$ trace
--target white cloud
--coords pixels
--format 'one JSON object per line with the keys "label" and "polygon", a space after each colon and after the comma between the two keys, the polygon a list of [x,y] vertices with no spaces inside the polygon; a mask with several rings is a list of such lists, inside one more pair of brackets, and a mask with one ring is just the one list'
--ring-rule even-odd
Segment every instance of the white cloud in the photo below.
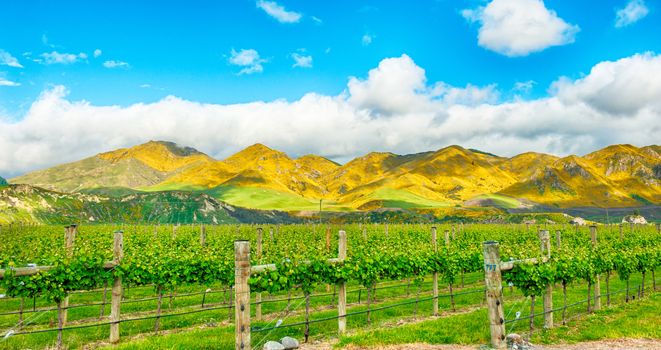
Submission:
{"label": "white cloud", "polygon": [[98,49],[95,49],[93,53],[93,55],[96,59],[97,58],[102,55],[102,50]]}
{"label": "white cloud", "polygon": [[103,63],[103,65],[104,67],[112,69],[113,68],[130,68],[130,65],[126,62],[118,60],[108,60]]}
{"label": "white cloud", "polygon": [[526,94],[530,92],[536,83],[536,82],[532,80],[527,80],[529,81],[520,82],[516,82],[514,85],[513,90],[524,93]]}
{"label": "white cloud", "polygon": [[552,10],[546,8],[543,0],[493,0],[484,7],[463,10],[461,14],[467,21],[479,23],[480,27],[478,31],[478,44],[485,48],[510,57],[527,55],[533,52],[541,51],[549,47],[574,43],[576,33],[580,30],[578,26],[567,23]]}
{"label": "white cloud", "polygon": [[616,14],[615,25],[618,28],[627,26],[632,24],[647,16],[649,12],[649,10],[645,4],[644,0],[630,0],[624,8],[617,10]]}
{"label": "white cloud", "polygon": [[313,57],[310,55],[304,55],[296,52],[291,54],[292,59],[294,60],[294,65],[293,63],[292,67],[311,68],[313,63]]}
{"label": "white cloud", "polygon": [[268,62],[266,59],[262,59],[257,51],[253,49],[242,49],[239,51],[232,49],[230,54],[229,63],[238,66],[243,67],[238,74],[240,75],[245,74],[259,73],[263,72],[263,68],[262,63]]}
{"label": "white cloud", "polygon": [[0,49],[0,65],[4,65],[17,68],[23,68],[23,67],[17,59],[17,58],[13,57],[10,53]]}
{"label": "white cloud", "polygon": [[319,18],[315,16],[311,16],[310,18],[317,24],[323,24],[323,20],[322,20]]}
{"label": "white cloud", "polygon": [[629,116],[638,114],[643,109],[651,109],[657,112],[661,111],[661,56],[650,53],[644,53],[614,61],[602,62],[594,66],[589,74],[583,78],[573,81],[568,78],[561,78],[552,85],[552,91],[566,104],[584,104],[599,112],[615,115]]}
{"label": "white cloud", "polygon": [[79,61],[87,59],[87,54],[83,53],[76,54],[66,53],[60,53],[56,51],[53,51],[49,53],[43,53],[40,55],[41,59],[36,59],[37,62],[48,65],[53,64],[70,64],[75,63]]}
{"label": "white cloud", "polygon": [[370,34],[366,33],[362,36],[361,41],[361,42],[363,46],[367,46],[371,44],[374,38],[374,36]]}
{"label": "white cloud", "polygon": [[430,91],[430,96],[437,98],[446,105],[463,105],[474,106],[482,104],[494,104],[498,102],[500,95],[495,84],[491,84],[484,87],[479,87],[468,83],[466,87],[455,87],[445,83],[441,82],[436,84]]}
{"label": "white cloud", "polygon": [[145,88],[150,88],[152,87],[151,84],[142,84],[138,87]]}
{"label": "white cloud", "polygon": [[12,87],[16,86],[20,86],[22,84],[8,80],[3,77],[0,77],[0,86],[8,86]]}
{"label": "white cloud", "polygon": [[[547,152],[562,155],[573,153],[583,154],[612,143],[655,144],[661,131],[661,99],[655,98],[661,95],[661,55],[642,54],[610,62],[599,63],[583,78],[576,80],[561,78],[551,86],[549,96],[531,100],[498,101],[496,86],[477,87],[470,84],[461,89],[442,82],[427,83],[425,72],[406,55],[385,59],[364,78],[350,78],[347,90],[335,97],[310,93],[295,101],[282,100],[225,105],[199,103],[170,96],[153,103],[139,103],[127,106],[97,106],[85,101],[69,101],[66,89],[60,86],[44,91],[20,120],[0,120],[0,150],[0,173],[12,176],[26,171],[80,159],[99,152],[138,144],[152,139],[169,140],[196,148],[218,158],[223,158],[255,142],[261,142],[295,156],[308,153],[321,154],[342,162],[370,151],[390,151],[402,154],[436,149],[452,144],[481,149],[508,156],[527,151]],[[64,134],[76,134],[76,138],[63,138]]]}
{"label": "white cloud", "polygon": [[300,21],[302,14],[292,11],[288,11],[282,6],[278,4],[274,1],[258,0],[256,3],[257,7],[261,9],[265,12],[270,16],[274,18],[278,21],[282,23],[296,23]]}

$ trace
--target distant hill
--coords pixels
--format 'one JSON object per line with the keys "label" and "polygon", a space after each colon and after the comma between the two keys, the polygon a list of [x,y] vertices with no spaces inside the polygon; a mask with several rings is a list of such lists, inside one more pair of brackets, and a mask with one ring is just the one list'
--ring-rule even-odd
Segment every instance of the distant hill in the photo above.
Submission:
{"label": "distant hill", "polygon": [[105,223],[180,223],[184,224],[195,223],[218,224],[245,223],[295,223],[301,220],[283,212],[273,211],[250,210],[229,205],[205,194],[174,191],[130,194],[120,197],[107,197],[99,195],[76,193],[60,193],[28,185],[12,185],[0,189],[0,224],[15,222],[30,222],[52,224],[66,224],[74,222]]}
{"label": "distant hill", "polygon": [[314,211],[319,209],[320,199],[323,210],[348,211],[387,208],[437,208],[483,206],[517,209],[539,206],[557,208],[588,207],[636,207],[661,203],[661,147],[656,145],[639,148],[631,145],[613,145],[584,156],[571,155],[563,158],[539,153],[525,153],[509,158],[497,156],[486,151],[465,149],[459,146],[451,146],[435,151],[406,155],[373,152],[342,165],[320,156],[310,155],[294,158],[261,144],[255,144],[223,160],[216,160],[194,149],[160,141],[153,141],[145,144],[100,154],[80,161],[30,173],[11,179],[9,183],[28,184],[62,192],[75,192],[112,197],[166,193],[172,191],[207,195],[211,198],[241,207],[295,211]]}
{"label": "distant hill", "polygon": [[35,185],[47,189],[69,192],[87,189],[111,187],[116,188],[129,188],[134,189],[154,185],[162,182],[168,178],[189,168],[200,164],[214,161],[210,157],[191,148],[183,148],[169,142],[162,142],[152,141],[135,147],[104,153],[75,162],[61,165],[51,168],[34,172],[11,179],[11,183]]}
{"label": "distant hill", "polygon": [[0,177],[0,186],[5,186],[7,185],[7,181],[2,177]]}

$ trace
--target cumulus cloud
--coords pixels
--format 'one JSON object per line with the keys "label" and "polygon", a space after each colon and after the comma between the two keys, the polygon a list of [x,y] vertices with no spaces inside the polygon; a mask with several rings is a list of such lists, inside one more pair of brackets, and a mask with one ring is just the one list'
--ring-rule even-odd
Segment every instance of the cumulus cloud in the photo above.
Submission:
{"label": "cumulus cloud", "polygon": [[274,18],[278,21],[282,23],[295,23],[299,22],[302,17],[302,14],[292,11],[287,11],[285,8],[274,1],[259,0],[255,3],[257,7],[262,10],[270,16]]}
{"label": "cumulus cloud", "polygon": [[93,55],[96,59],[97,58],[102,55],[102,50],[98,49],[95,49],[93,53]]}
{"label": "cumulus cloud", "polygon": [[576,33],[580,30],[578,26],[567,23],[552,10],[547,8],[542,0],[493,0],[485,6],[472,9],[466,9],[461,12],[462,16],[472,23],[477,23],[481,26],[478,31],[478,44],[485,48],[510,57],[527,55],[531,53],[541,51],[549,47],[574,43]]}
{"label": "cumulus cloud", "polygon": [[531,150],[562,155],[573,153],[583,154],[612,143],[654,144],[661,132],[661,101],[655,97],[661,96],[661,55],[641,54],[610,62],[600,62],[582,79],[559,78],[549,89],[549,95],[539,99],[506,101],[500,99],[495,85],[454,87],[444,82],[427,82],[424,70],[406,55],[385,59],[365,76],[350,78],[346,91],[334,96],[310,93],[295,101],[282,100],[225,105],[200,103],[170,96],[153,103],[139,103],[127,106],[97,106],[85,101],[70,101],[65,87],[57,86],[43,92],[20,120],[0,120],[0,150],[0,173],[12,176],[31,170],[80,159],[101,152],[154,140],[167,140],[194,147],[217,158],[223,158],[253,143],[261,142],[295,156],[310,153],[320,154],[341,162],[371,151],[390,151],[402,154],[437,149],[452,144],[481,149],[507,156]]}
{"label": "cumulus cloud", "polygon": [[10,53],[0,49],[0,65],[4,65],[17,68],[23,68],[23,67],[18,60],[18,59],[11,55]]}
{"label": "cumulus cloud", "polygon": [[112,69],[113,68],[130,68],[130,67],[129,63],[123,61],[117,60],[108,60],[103,63],[103,65],[104,67]]}
{"label": "cumulus cloud", "polygon": [[599,112],[626,117],[637,114],[643,109],[650,109],[654,112],[661,112],[661,56],[650,53],[644,53],[614,61],[602,62],[594,66],[586,77],[574,81],[568,78],[561,78],[552,85],[552,90],[556,91],[557,96],[566,104],[584,104]]}
{"label": "cumulus cloud", "polygon": [[313,58],[311,55],[306,55],[299,53],[296,52],[291,54],[292,59],[294,60],[294,63],[291,67],[312,68]]}
{"label": "cumulus cloud", "polygon": [[645,4],[644,0],[630,0],[625,7],[620,9],[616,11],[615,26],[617,28],[625,27],[634,23],[647,16],[649,12],[649,10]]}
{"label": "cumulus cloud", "polygon": [[238,74],[240,75],[245,74],[259,73],[263,72],[263,67],[262,63],[268,62],[266,59],[262,59],[257,51],[253,49],[242,49],[239,51],[232,49],[229,60],[230,64],[238,66],[243,67]]}
{"label": "cumulus cloud", "polygon": [[36,62],[48,65],[55,64],[72,64],[82,60],[87,60],[87,54],[83,53],[76,54],[66,53],[62,53],[55,51],[53,51],[49,53],[43,53],[40,55],[41,59],[35,59]]}
{"label": "cumulus cloud", "polygon": [[370,114],[390,116],[408,113],[427,113],[443,110],[443,106],[457,104],[473,105],[482,103],[495,102],[499,96],[494,84],[482,88],[469,84],[464,88],[455,87],[440,81],[432,85],[427,85],[425,71],[420,67],[406,54],[400,57],[383,59],[377,67],[369,71],[367,80],[351,77],[348,83],[348,102],[360,109],[368,110]]}

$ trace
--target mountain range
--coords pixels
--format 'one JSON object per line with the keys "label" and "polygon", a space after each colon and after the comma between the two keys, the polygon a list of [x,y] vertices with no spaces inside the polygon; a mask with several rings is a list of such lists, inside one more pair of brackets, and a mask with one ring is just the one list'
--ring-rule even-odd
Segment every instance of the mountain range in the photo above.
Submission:
{"label": "mountain range", "polygon": [[636,147],[631,145],[613,145],[583,156],[572,155],[565,157],[530,152],[510,157],[502,157],[478,150],[452,146],[433,151],[406,155],[372,152],[342,165],[317,155],[307,155],[295,158],[261,144],[255,144],[223,160],[217,160],[195,149],[161,141],[151,141],[144,144],[103,153],[78,161],[28,173],[8,180],[12,184],[25,184],[60,192],[115,197],[174,191],[205,195],[233,206],[260,209],[306,212],[319,210],[320,205],[328,211],[359,211],[386,208],[428,208],[473,207],[527,208],[538,206],[557,208],[590,207],[636,207],[661,203],[661,146]]}

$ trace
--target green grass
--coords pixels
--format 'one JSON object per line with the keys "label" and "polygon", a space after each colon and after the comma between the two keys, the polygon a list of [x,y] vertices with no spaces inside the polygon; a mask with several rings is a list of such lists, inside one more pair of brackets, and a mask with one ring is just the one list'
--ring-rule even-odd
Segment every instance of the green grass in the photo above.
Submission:
{"label": "green grass", "polygon": [[451,205],[446,202],[436,201],[424,198],[405,190],[386,188],[379,188],[368,196],[369,200],[379,200],[383,201],[383,206],[387,208],[400,208],[404,209],[421,208],[428,208],[447,207]]}
{"label": "green grass", "polygon": [[521,203],[514,198],[502,195],[496,194],[482,194],[471,199],[474,200],[488,200],[492,204],[489,206],[506,209],[511,209],[518,208]]}
{"label": "green grass", "polygon": [[616,307],[606,308],[601,311],[568,326],[561,326],[554,329],[536,334],[533,338],[533,342],[546,344],[553,343],[572,343],[605,339],[632,338],[646,338],[661,339],[661,297],[660,293],[655,293],[646,298],[639,301],[625,304],[621,304]]}
{"label": "green grass", "polygon": [[[439,298],[440,311],[449,313],[439,318],[431,317],[431,301],[421,301],[417,307],[417,318],[413,316],[415,305],[409,304],[372,312],[372,324],[368,326],[366,314],[350,316],[347,320],[348,335],[337,338],[337,319],[310,324],[311,341],[328,341],[340,347],[351,345],[366,346],[413,343],[450,344],[487,344],[489,337],[482,293],[455,296],[458,313],[451,313],[449,298]],[[658,294],[648,293],[649,297],[624,304],[624,293],[613,296],[613,306],[607,308],[605,296],[602,301],[603,310],[570,322],[568,326],[559,326],[549,331],[538,331],[533,338],[534,343],[576,342],[596,339],[630,337],[637,338],[661,338],[660,318],[657,314],[661,306]],[[154,320],[137,321],[121,324],[122,342],[117,349],[233,349],[233,326],[228,321],[229,310],[221,309],[188,315],[161,319],[161,328],[166,334],[153,336]],[[291,300],[291,313],[286,314],[287,301],[268,302],[263,305],[264,321],[251,323],[256,327],[272,325],[275,319],[283,319],[285,324],[303,321],[303,299]],[[521,311],[521,320],[507,326],[507,333],[516,332],[523,335],[527,334],[530,299],[524,298],[519,291],[504,288],[506,320],[512,319],[516,311]],[[409,287],[400,280],[389,284],[403,284],[392,288],[377,290],[375,307],[393,305],[415,298],[417,289],[413,283]],[[64,331],[64,341],[71,348],[80,348],[86,344],[104,342],[108,335],[108,326],[94,328]],[[7,349],[43,348],[54,344],[56,332],[42,334],[15,336],[0,342],[0,348]],[[332,288],[330,294],[311,298],[311,320],[337,316]],[[287,335],[302,340],[305,326],[295,326],[262,333],[254,331],[251,344],[258,347],[266,340],[276,340]],[[172,310],[168,310],[168,295],[163,301],[164,313],[185,311],[199,308],[201,296],[175,297]],[[353,284],[348,287],[349,313],[366,309],[366,291],[357,292],[358,286]],[[153,314],[156,300],[122,305],[123,316]],[[69,315],[72,325],[79,321],[98,318],[99,306],[71,310]],[[584,299],[587,291],[585,284],[579,283],[568,287],[568,303]],[[127,289],[127,298],[132,299],[155,295],[152,286]],[[101,292],[72,295],[71,304],[100,300]],[[481,281],[482,273],[466,274],[466,290],[478,290],[483,287],[472,285],[476,281]],[[35,322],[42,327],[52,327],[49,322],[57,317],[55,312],[43,313]],[[0,329],[7,329],[16,323],[17,315],[0,317]],[[17,310],[18,300],[0,301],[0,311]],[[568,309],[569,318],[585,312],[585,303]],[[612,291],[623,288],[625,283],[613,275],[610,280]],[[562,288],[554,288],[555,307],[562,306]],[[221,303],[224,296],[220,293],[207,297],[207,303]],[[421,299],[430,296],[429,278],[423,285]],[[178,292],[204,290],[203,286],[179,287]],[[633,290],[639,284],[640,274],[632,276],[630,283]],[[540,316],[535,319],[535,329],[541,330],[544,319]],[[286,298],[286,294],[281,293],[272,297],[264,294],[264,300]],[[535,312],[542,312],[541,298],[537,299]],[[555,312],[556,325],[561,325],[561,312]],[[39,299],[36,306],[54,306]],[[316,293],[326,293],[326,286],[319,286]],[[646,285],[651,288],[651,277],[648,273]],[[446,285],[441,285],[441,294],[447,293]],[[602,276],[602,294],[607,289]],[[212,286],[213,291],[221,290],[222,286]],[[300,296],[301,292],[293,292],[292,297]],[[31,302],[26,302],[26,308],[31,307]],[[402,319],[405,325],[396,325]],[[254,304],[251,308],[254,317]]]}
{"label": "green grass", "polygon": [[[315,211],[319,210],[319,199],[308,199],[292,193],[287,193],[274,190],[255,187],[222,186],[206,191],[206,192],[214,197],[233,205],[247,208],[267,210],[300,211],[306,210]],[[329,201],[324,201],[322,209],[324,210],[345,211],[350,209]]]}
{"label": "green grass", "polygon": [[[606,306],[606,297],[602,297],[602,310],[578,319],[570,320],[567,326],[562,326],[562,311],[554,313],[556,328],[549,331],[543,331],[543,316],[535,317],[535,327],[537,331],[532,338],[533,343],[552,343],[575,342],[616,338],[661,338],[660,321],[661,299],[656,292],[646,299],[624,303],[624,293],[612,296],[612,306]],[[351,344],[359,346],[370,346],[415,343],[444,344],[487,344],[489,340],[486,309],[480,309],[466,314],[451,316],[393,328],[368,329],[340,339],[337,347],[343,347]],[[530,298],[521,298],[520,292],[510,293],[509,288],[505,288],[504,312],[507,320],[514,318],[517,311],[521,312],[520,320],[506,325],[506,332],[527,335],[529,330]],[[587,287],[583,284],[568,286],[568,304],[586,299]],[[586,312],[586,304],[579,304],[568,309],[567,319]],[[616,276],[612,276],[610,283],[612,292],[624,288],[625,282],[619,280]],[[562,288],[554,288],[553,300],[556,308],[562,305]],[[632,288],[640,284],[641,275],[633,275],[630,282]],[[535,304],[535,313],[542,313],[542,298],[538,297]],[[602,276],[602,294],[606,292],[604,280]],[[648,288],[651,283],[649,275],[646,282]]]}

